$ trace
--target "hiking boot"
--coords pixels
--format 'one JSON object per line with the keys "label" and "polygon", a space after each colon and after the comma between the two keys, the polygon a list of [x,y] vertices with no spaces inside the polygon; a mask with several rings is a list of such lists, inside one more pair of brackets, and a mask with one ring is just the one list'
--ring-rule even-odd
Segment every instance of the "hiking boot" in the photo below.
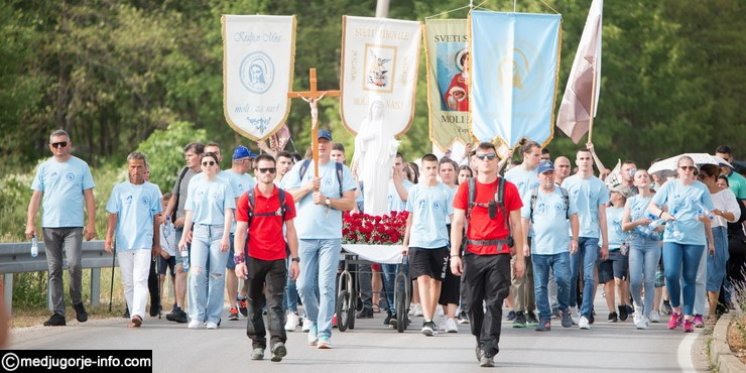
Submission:
{"label": "hiking boot", "polygon": [[44,326],[65,326],[66,324],[65,317],[62,315],[55,313],[48,320],[43,323]]}
{"label": "hiking boot", "polygon": [[241,314],[245,317],[249,316],[248,315],[248,303],[246,299],[245,298],[243,299],[238,299],[238,307]]}
{"label": "hiking boot", "polygon": [[610,312],[608,316],[608,322],[612,323],[616,323],[618,320],[618,316],[616,312]]}
{"label": "hiking boot", "polygon": [[287,351],[285,346],[283,342],[277,342],[272,348],[272,354],[271,361],[274,362],[279,362],[287,355]]}
{"label": "hiking boot", "polygon": [[535,331],[539,332],[550,331],[551,329],[551,322],[548,320],[538,323],[535,329]]}
{"label": "hiking boot", "polygon": [[232,321],[238,321],[239,319],[239,315],[238,317],[239,312],[237,308],[235,307],[231,307],[229,311],[229,320]]}
{"label": "hiking boot", "polygon": [[619,314],[618,312],[620,322],[621,321],[626,321],[628,317],[628,310],[626,305],[619,305],[618,308]]}
{"label": "hiking boot", "polygon": [[179,323],[187,323],[188,319],[187,315],[180,307],[176,306],[175,306],[172,311],[172,312],[166,315],[167,320]]}
{"label": "hiking boot", "polygon": [[538,325],[539,323],[539,322],[534,312],[530,311],[527,314],[527,324],[530,325]]}
{"label": "hiking boot", "polygon": [[82,302],[77,304],[73,305],[73,307],[75,310],[76,314],[76,318],[78,322],[86,322],[88,318],[88,315]]}
{"label": "hiking boot", "polygon": [[574,323],[573,322],[569,309],[562,311],[561,322],[562,327],[567,328],[572,327]]}
{"label": "hiking boot", "polygon": [[523,312],[521,311],[517,311],[519,312],[516,312],[515,320],[513,322],[513,328],[525,328],[526,326],[526,318]]}
{"label": "hiking boot", "polygon": [[264,356],[264,348],[258,347],[257,347],[253,349],[251,356],[251,360],[263,360]]}

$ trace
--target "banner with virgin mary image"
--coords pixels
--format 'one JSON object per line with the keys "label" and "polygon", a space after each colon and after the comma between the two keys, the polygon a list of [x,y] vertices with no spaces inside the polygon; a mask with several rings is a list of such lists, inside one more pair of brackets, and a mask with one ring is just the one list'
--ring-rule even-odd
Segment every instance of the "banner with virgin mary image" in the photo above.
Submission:
{"label": "banner with virgin mary image", "polygon": [[425,31],[424,35],[426,50],[430,140],[442,151],[447,151],[456,140],[464,144],[473,142],[469,130],[469,106],[468,71],[469,63],[468,28],[466,19],[434,19],[425,21]]}
{"label": "banner with virgin mary image", "polygon": [[292,88],[294,59],[296,20],[294,16],[232,15],[223,15],[221,20],[223,25],[224,65],[224,114],[227,122],[235,131],[252,140],[263,141],[282,128],[290,109],[288,93]]}
{"label": "banner with virgin mary image", "polygon": [[553,116],[560,52],[560,31],[561,15],[555,14],[508,13],[474,11],[470,14],[472,43],[470,100],[472,119],[472,133],[481,141],[500,141],[510,148],[515,148],[523,137],[545,145],[551,141],[554,127]]}

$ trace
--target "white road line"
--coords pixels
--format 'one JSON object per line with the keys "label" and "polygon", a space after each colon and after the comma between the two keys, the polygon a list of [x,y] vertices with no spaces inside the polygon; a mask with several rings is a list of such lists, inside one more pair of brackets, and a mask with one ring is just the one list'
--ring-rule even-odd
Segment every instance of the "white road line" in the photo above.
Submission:
{"label": "white road line", "polygon": [[679,345],[677,351],[677,358],[678,364],[682,372],[697,372],[694,366],[692,359],[692,354],[693,346],[699,333],[686,333],[686,336],[682,340]]}

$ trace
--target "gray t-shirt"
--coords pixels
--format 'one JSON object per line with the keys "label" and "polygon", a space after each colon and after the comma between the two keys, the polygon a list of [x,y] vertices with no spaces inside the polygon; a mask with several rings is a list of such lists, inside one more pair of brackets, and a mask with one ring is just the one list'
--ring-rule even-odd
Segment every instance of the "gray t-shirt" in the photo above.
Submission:
{"label": "gray t-shirt", "polygon": [[[184,208],[187,200],[189,184],[193,176],[197,175],[200,172],[196,172],[191,169],[187,169],[185,174],[180,183],[179,182],[178,177],[172,190],[172,194],[177,195],[178,193],[178,204],[176,212],[176,217],[177,219],[185,216]],[[185,170],[183,169],[179,171],[179,176]]]}

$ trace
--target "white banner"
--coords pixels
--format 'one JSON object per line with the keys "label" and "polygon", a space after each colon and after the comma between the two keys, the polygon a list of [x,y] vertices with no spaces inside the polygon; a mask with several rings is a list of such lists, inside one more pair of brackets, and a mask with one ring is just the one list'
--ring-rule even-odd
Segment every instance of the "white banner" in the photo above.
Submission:
{"label": "white banner", "polygon": [[262,16],[222,15],[224,52],[224,112],[227,123],[236,131],[252,140],[264,140],[282,127],[290,110],[290,101],[287,96],[292,87],[293,75],[296,21],[294,16]]}
{"label": "white banner", "polygon": [[388,133],[398,136],[406,132],[413,118],[421,38],[420,22],[377,18],[343,16],[343,38],[341,92],[341,115],[344,125],[357,135],[362,124],[374,122],[386,125]]}

